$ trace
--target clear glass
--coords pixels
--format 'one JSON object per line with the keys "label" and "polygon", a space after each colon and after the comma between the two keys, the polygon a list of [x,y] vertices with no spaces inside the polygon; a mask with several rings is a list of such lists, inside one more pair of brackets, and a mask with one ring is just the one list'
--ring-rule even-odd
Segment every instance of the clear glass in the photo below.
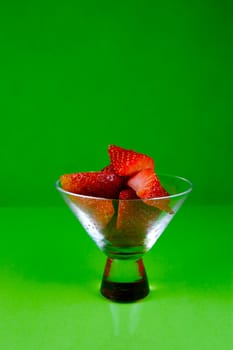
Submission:
{"label": "clear glass", "polygon": [[145,200],[138,199],[130,200],[107,199],[87,196],[71,193],[62,189],[59,180],[56,183],[56,187],[60,192],[63,198],[80,222],[86,231],[100,249],[107,256],[107,260],[103,276],[101,287],[101,293],[106,297],[114,301],[123,302],[131,302],[145,297],[149,292],[148,280],[142,260],[142,256],[151,249],[181,206],[192,189],[192,183],[188,180],[177,176],[165,175],[159,175],[160,180],[165,189],[171,194],[169,196],[149,199]]}

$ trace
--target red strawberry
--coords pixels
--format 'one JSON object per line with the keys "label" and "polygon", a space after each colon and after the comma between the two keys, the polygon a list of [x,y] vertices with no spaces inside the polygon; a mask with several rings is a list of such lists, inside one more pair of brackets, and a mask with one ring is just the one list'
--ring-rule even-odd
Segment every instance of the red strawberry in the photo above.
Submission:
{"label": "red strawberry", "polygon": [[152,158],[143,154],[136,152],[132,150],[128,150],[114,145],[110,145],[108,149],[109,154],[111,161],[111,163],[115,171],[115,173],[121,176],[128,176],[140,171],[140,170],[150,168],[150,169],[154,169],[154,162]]}
{"label": "red strawberry", "polygon": [[109,166],[104,167],[101,171],[101,172],[106,173],[114,173],[114,169],[112,165],[112,164],[107,165]]}
{"label": "red strawberry", "polygon": [[76,173],[63,175],[60,179],[62,188],[67,191],[79,194],[90,196],[100,197],[107,198],[118,198],[122,185],[123,179],[117,175],[113,173],[93,172],[82,172]]}
{"label": "red strawberry", "polygon": [[106,227],[112,218],[114,214],[114,208],[111,200],[103,199],[96,199],[81,197],[73,195],[70,195],[70,198],[77,206],[88,219],[87,222],[91,222],[91,225],[94,225],[102,229]]}
{"label": "red strawberry", "polygon": [[[163,188],[157,176],[152,169],[146,169],[141,171],[129,179],[127,183],[136,193],[141,199],[146,199],[169,196],[168,192]],[[169,202],[170,202],[169,198],[165,198],[165,199],[149,201],[144,201],[146,204],[157,207],[157,208],[171,212],[171,210],[169,207]]]}
{"label": "red strawberry", "polygon": [[[154,207],[146,205],[141,199],[131,200],[123,199],[119,201],[119,203],[116,223],[116,227],[119,232],[118,235],[121,242],[125,242],[126,245],[130,245],[135,246],[144,244],[145,239],[152,226],[159,215],[160,214],[160,210]],[[130,194],[130,190],[126,190],[121,192],[120,197],[131,197],[127,199],[135,199],[135,192]]]}
{"label": "red strawberry", "polygon": [[121,191],[119,195],[119,199],[124,200],[137,199],[139,198],[134,190],[130,188],[126,189],[125,189]]}

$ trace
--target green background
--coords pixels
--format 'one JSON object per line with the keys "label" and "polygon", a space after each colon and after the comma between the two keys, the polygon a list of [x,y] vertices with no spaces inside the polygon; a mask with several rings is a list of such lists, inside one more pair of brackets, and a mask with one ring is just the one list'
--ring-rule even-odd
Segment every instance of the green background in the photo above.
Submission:
{"label": "green background", "polygon": [[[233,6],[231,1],[204,0],[200,1],[78,1],[18,1],[0,2],[0,348],[6,350],[45,350],[102,349],[107,347],[112,349],[153,347],[161,350],[232,349],[233,308],[232,215],[233,87]],[[107,148],[108,144],[115,144],[151,155],[155,159],[157,171],[188,177],[194,184],[194,190],[180,212],[153,249],[144,257],[151,286],[151,293],[144,301],[130,305],[119,305],[108,302],[97,293],[106,258],[94,245],[62,201],[54,186],[56,179],[63,173],[102,169],[108,162]]]}
{"label": "green background", "polygon": [[61,173],[100,169],[108,162],[107,147],[111,143],[150,154],[155,159],[158,171],[189,177],[197,187],[191,199],[197,203],[221,203],[230,202],[233,191],[231,180],[232,165],[233,83],[233,46],[232,42],[233,28],[233,8],[231,1],[168,1],[164,2],[148,1],[26,1],[0,2],[0,76],[1,144],[0,201],[1,205],[51,205],[60,202],[53,185]]}

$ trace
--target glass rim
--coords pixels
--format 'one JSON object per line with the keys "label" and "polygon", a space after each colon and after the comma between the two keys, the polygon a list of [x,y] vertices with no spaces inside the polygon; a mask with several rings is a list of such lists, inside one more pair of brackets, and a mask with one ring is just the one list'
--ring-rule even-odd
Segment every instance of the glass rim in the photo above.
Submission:
{"label": "glass rim", "polygon": [[[170,199],[180,197],[184,195],[186,195],[192,191],[193,187],[193,185],[191,181],[183,177],[174,175],[166,174],[160,173],[162,174],[158,174],[159,178],[164,176],[165,177],[178,179],[184,182],[189,186],[187,190],[174,194],[167,196],[160,197],[146,198],[140,199],[142,198],[134,199],[123,199],[123,201],[138,201],[145,200],[150,201],[157,200]],[[57,190],[64,194],[69,195],[80,198],[92,199],[101,200],[108,200],[119,201],[122,199],[116,198],[110,198],[100,197],[90,196],[74,193],[63,189],[60,185],[60,179],[58,179],[55,184]]]}

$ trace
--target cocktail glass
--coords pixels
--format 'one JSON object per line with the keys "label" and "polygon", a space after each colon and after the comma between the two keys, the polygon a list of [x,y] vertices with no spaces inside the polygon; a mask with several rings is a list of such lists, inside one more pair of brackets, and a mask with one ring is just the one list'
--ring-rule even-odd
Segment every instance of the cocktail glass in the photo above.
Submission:
{"label": "cocktail glass", "polygon": [[139,199],[130,200],[108,199],[75,194],[62,189],[59,179],[56,183],[56,186],[65,201],[82,225],[85,230],[104,254],[106,254],[107,258],[101,285],[100,290],[103,296],[117,302],[132,302],[144,298],[149,292],[149,287],[148,280],[142,258],[144,254],[152,248],[169,223],[174,217],[192,189],[192,185],[190,181],[181,177],[168,175],[159,175],[161,183],[170,195],[166,197],[161,197],[143,200]]}

